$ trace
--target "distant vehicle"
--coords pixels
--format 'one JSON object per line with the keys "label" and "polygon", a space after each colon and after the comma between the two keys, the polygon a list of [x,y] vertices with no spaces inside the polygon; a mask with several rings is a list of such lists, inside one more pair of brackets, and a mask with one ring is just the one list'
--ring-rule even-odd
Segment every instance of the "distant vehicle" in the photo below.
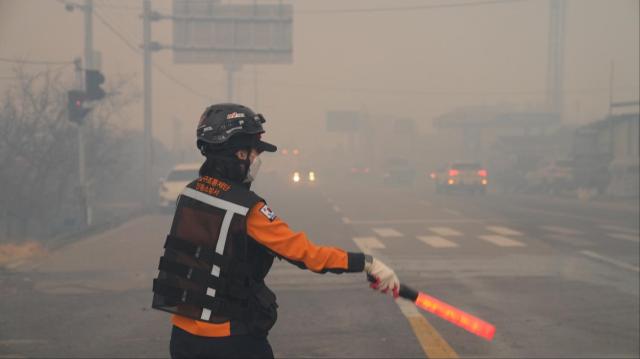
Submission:
{"label": "distant vehicle", "polygon": [[367,176],[371,174],[371,168],[367,166],[354,166],[350,168],[350,174],[355,177],[363,176]]}
{"label": "distant vehicle", "polygon": [[379,177],[379,176],[373,168],[367,165],[361,164],[356,164],[345,168],[345,179],[349,180],[359,184],[375,182]]}
{"label": "distant vehicle", "polygon": [[382,168],[383,172],[383,183],[389,185],[413,185],[415,180],[416,172],[415,168],[411,165],[407,159],[403,158],[390,158],[385,161]]}
{"label": "distant vehicle", "polygon": [[527,184],[527,188],[531,191],[541,193],[547,193],[554,194],[573,189],[575,182],[573,160],[552,160],[547,162],[537,169],[529,172],[525,176]]}
{"label": "distant vehicle", "polygon": [[486,193],[486,189],[488,185],[488,172],[479,163],[471,162],[456,162],[448,165],[437,171],[430,174],[430,177],[434,180],[436,192],[440,193],[449,192],[456,190],[462,190],[474,193]]}
{"label": "distant vehicle", "polygon": [[316,171],[309,169],[297,169],[292,171],[291,172],[289,178],[290,183],[295,186],[312,186],[316,185],[317,181],[317,175]]}
{"label": "distant vehicle", "polygon": [[168,208],[175,206],[178,195],[180,194],[187,184],[199,177],[199,170],[202,164],[198,163],[190,163],[186,164],[179,164],[172,168],[172,170],[168,173],[167,177],[160,180],[158,192],[159,198],[159,204],[161,207]]}

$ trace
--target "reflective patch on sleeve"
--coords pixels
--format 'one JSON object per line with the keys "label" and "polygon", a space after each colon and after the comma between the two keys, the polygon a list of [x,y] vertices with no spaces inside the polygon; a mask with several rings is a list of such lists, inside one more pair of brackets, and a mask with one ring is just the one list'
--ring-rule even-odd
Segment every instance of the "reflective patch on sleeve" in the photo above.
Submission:
{"label": "reflective patch on sleeve", "polygon": [[261,213],[271,221],[275,220],[276,216],[274,212],[265,204],[260,210]]}

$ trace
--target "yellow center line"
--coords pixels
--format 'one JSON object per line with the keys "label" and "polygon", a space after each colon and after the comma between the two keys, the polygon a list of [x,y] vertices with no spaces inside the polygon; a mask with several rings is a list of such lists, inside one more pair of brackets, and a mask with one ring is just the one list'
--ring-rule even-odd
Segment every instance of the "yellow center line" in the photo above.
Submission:
{"label": "yellow center line", "polygon": [[[435,359],[436,358],[450,358],[455,359],[460,358],[448,343],[417,309],[414,304],[408,300],[399,298],[395,300],[402,313],[408,320],[417,339],[421,347],[427,358]],[[372,248],[359,238],[353,238],[356,245],[365,253],[372,254]],[[374,236],[373,240],[377,241]]]}
{"label": "yellow center line", "polygon": [[418,312],[413,303],[401,299],[395,300],[402,312],[409,322],[414,333],[419,343],[427,358],[459,358],[458,354],[453,349],[449,344],[440,334],[428,321],[425,317]]}

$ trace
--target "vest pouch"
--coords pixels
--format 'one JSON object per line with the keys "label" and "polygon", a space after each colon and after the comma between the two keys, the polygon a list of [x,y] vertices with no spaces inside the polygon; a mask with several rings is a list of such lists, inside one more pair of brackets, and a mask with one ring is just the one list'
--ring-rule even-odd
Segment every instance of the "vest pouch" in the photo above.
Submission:
{"label": "vest pouch", "polygon": [[249,299],[249,312],[248,329],[250,334],[260,337],[266,337],[269,331],[273,326],[277,319],[277,310],[278,306],[276,302],[276,295],[263,283],[256,283],[252,289],[252,294]]}

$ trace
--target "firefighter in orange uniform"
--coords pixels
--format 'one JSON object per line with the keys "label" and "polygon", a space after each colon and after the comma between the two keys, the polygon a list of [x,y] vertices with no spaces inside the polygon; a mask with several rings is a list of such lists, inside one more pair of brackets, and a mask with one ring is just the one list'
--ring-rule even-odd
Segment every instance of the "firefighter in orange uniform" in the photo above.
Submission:
{"label": "firefighter in orange uniform", "polygon": [[277,147],[262,140],[264,117],[241,105],[228,103],[209,106],[204,112],[197,127],[197,146],[206,159],[200,170],[200,177],[188,185],[179,196],[171,228],[164,245],[165,251],[159,262],[159,273],[153,284],[153,308],[173,313],[170,352],[173,358],[223,358],[274,357],[267,335],[277,318],[276,296],[263,282],[276,256],[301,268],[320,273],[365,272],[376,279],[372,288],[398,296],[399,282],[395,272],[378,260],[362,253],[347,252],[339,248],[318,246],[312,243],[304,233],[292,231],[284,221],[277,217],[262,198],[249,189],[260,166],[260,152],[275,152]]}

